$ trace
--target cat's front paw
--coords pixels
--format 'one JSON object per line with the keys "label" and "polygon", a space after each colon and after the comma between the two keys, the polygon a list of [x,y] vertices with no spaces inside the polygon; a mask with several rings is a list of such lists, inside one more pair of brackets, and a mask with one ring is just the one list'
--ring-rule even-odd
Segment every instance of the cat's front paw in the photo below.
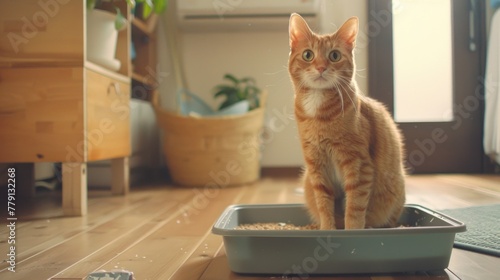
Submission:
{"label": "cat's front paw", "polygon": [[345,229],[364,229],[365,227],[365,222],[363,221],[350,221],[346,220],[345,225]]}
{"label": "cat's front paw", "polygon": [[320,228],[320,230],[335,230],[336,228],[335,224],[331,223],[321,223]]}

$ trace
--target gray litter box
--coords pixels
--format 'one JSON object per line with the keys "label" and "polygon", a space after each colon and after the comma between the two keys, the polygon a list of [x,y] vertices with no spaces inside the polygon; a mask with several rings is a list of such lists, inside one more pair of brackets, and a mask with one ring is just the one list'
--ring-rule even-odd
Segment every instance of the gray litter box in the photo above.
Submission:
{"label": "gray litter box", "polygon": [[293,275],[411,272],[441,270],[448,266],[456,232],[465,232],[466,228],[463,223],[440,213],[418,205],[406,205],[399,222],[406,227],[375,229],[351,230],[247,230],[235,229],[238,225],[258,223],[287,223],[299,226],[310,224],[309,216],[303,204],[278,204],[274,205],[234,205],[227,208],[213,226],[212,233],[223,236],[226,254],[231,270],[238,273]]}

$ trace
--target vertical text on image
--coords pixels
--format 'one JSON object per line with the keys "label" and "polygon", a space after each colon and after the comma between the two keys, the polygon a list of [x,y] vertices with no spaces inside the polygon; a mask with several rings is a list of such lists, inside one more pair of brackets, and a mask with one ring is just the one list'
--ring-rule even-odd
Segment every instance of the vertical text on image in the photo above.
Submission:
{"label": "vertical text on image", "polygon": [[8,168],[7,173],[8,177],[7,182],[8,185],[7,190],[7,209],[8,217],[7,215],[8,238],[7,243],[11,246],[8,246],[7,261],[9,265],[8,270],[15,273],[16,263],[16,223],[17,219],[16,216],[16,212],[15,193],[16,189],[15,178],[16,180],[15,168]]}

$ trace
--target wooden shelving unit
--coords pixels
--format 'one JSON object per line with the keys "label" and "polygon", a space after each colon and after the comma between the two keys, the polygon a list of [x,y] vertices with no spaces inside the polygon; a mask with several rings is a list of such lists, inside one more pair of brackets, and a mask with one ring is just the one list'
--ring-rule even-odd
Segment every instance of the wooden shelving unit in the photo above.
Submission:
{"label": "wooden shelving unit", "polygon": [[[118,33],[116,56],[121,65],[119,70],[113,71],[87,60],[86,46],[88,38],[85,33],[87,21],[85,1],[54,1],[50,9],[43,9],[38,0],[6,1],[0,10],[0,141],[0,162],[13,163],[62,162],[63,206],[65,215],[85,215],[87,211],[87,162],[107,159],[111,159],[112,187],[113,194],[126,194],[129,188],[128,159],[131,152],[130,135],[130,101],[132,64],[130,60],[131,24]],[[117,6],[127,18],[131,18],[126,2],[122,1],[102,8],[113,13]]]}
{"label": "wooden shelving unit", "polygon": [[132,59],[132,97],[145,100],[151,100],[152,94],[158,88],[157,75],[157,45],[156,28],[158,20],[158,16],[156,14],[152,14],[146,21],[135,17],[132,20],[132,43],[135,48],[136,57]]}

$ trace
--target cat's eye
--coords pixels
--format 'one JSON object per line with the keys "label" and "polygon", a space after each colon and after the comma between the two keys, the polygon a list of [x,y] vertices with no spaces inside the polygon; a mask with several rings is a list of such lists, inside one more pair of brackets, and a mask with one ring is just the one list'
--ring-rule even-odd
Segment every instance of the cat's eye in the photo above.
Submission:
{"label": "cat's eye", "polygon": [[341,55],[340,51],[336,50],[335,50],[329,53],[329,59],[333,62],[337,62],[341,59]]}
{"label": "cat's eye", "polygon": [[302,55],[302,57],[305,61],[309,62],[313,60],[314,56],[314,53],[310,50],[305,50]]}

